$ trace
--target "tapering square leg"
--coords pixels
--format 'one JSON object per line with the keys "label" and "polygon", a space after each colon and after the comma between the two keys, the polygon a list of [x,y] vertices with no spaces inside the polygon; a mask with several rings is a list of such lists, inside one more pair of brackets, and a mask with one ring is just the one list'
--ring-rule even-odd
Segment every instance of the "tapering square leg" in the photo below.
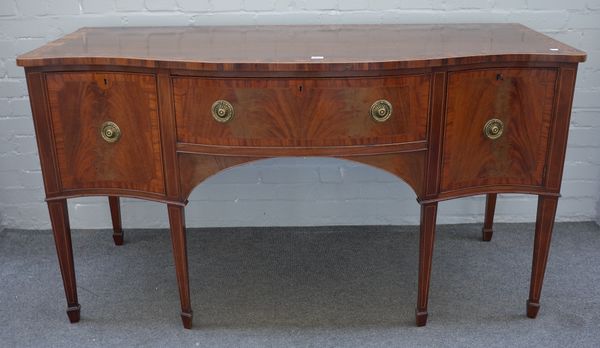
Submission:
{"label": "tapering square leg", "polygon": [[534,245],[529,299],[527,302],[527,316],[531,318],[535,318],[539,310],[541,293],[545,271],[549,254],[552,233],[558,200],[558,196],[545,196],[539,195],[538,200],[537,218],[536,221]]}
{"label": "tapering square leg", "polygon": [[427,309],[428,299],[434,242],[437,211],[438,202],[434,202],[421,205],[420,237],[419,248],[419,263],[418,286],[418,297],[416,311],[416,326],[425,326],[427,321],[428,315]]}
{"label": "tapering square leg", "polygon": [[185,222],[184,207],[178,205],[168,204],[168,212],[170,224],[170,228],[175,266],[179,292],[181,305],[181,317],[184,328],[191,329],[192,325],[193,313],[191,307],[187,254],[186,237]]}
{"label": "tapering square leg", "polygon": [[123,245],[124,239],[124,233],[122,227],[121,215],[120,204],[120,198],[116,196],[108,196],[109,203],[111,216],[113,228],[113,239],[115,245]]}
{"label": "tapering square leg", "polygon": [[71,323],[79,322],[80,318],[80,307],[77,296],[76,280],[71,239],[71,232],[69,222],[67,203],[66,199],[48,201],[48,206],[56,249],[67,302],[67,314]]}
{"label": "tapering square leg", "polygon": [[487,194],[486,199],[484,225],[482,229],[482,241],[491,241],[493,233],[493,222],[495,210],[497,194],[495,193]]}

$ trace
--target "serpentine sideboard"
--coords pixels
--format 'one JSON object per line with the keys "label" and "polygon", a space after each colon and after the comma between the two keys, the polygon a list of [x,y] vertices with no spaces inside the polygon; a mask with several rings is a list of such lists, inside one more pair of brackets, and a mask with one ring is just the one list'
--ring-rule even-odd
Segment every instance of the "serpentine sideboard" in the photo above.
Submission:
{"label": "serpentine sideboard", "polygon": [[539,195],[527,316],[536,317],[561,183],[577,67],[587,57],[584,53],[518,24],[454,24],[446,25],[383,25],[84,28],[16,58],[25,69],[48,207],[67,301],[67,314],[72,323],[80,320],[67,205],[67,198],[94,195],[108,196],[116,245],[123,244],[119,199],[123,196],[165,202],[167,207],[184,328],[192,327],[184,212],[188,195],[201,181],[226,168],[265,158],[284,156],[328,156],[360,162],[394,173],[413,189],[421,207],[416,324],[425,326],[437,207],[441,200],[480,194],[487,195],[482,239],[490,241],[497,193],[522,193]]}

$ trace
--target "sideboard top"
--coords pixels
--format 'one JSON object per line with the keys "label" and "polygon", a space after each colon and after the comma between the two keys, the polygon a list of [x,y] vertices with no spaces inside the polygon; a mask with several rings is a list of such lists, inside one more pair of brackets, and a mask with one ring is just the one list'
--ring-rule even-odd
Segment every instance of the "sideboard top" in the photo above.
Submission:
{"label": "sideboard top", "polygon": [[519,24],[497,24],[442,24],[297,26],[123,27],[84,28],[18,57],[17,64],[26,67],[72,65],[113,65],[218,70],[326,70],[332,67],[361,70],[430,67],[462,64],[509,61],[560,62],[583,62],[586,58],[585,53]]}

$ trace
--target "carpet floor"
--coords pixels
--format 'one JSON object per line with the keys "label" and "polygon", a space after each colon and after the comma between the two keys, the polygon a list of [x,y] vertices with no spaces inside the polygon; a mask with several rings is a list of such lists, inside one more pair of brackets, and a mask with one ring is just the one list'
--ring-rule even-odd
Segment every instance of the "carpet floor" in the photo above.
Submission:
{"label": "carpet floor", "polygon": [[534,320],[525,317],[525,302],[528,296],[534,224],[496,224],[493,241],[480,242],[480,224],[438,226],[435,246],[427,327],[416,328],[414,324],[416,298],[418,231],[417,226],[363,226],[188,229],[190,285],[194,315],[194,329],[183,330],[179,317],[179,301],[169,235],[167,230],[125,230],[125,245],[119,247],[112,245],[111,230],[74,230],[73,241],[81,315],[79,324],[69,324],[65,312],[66,304],[51,231],[4,230],[0,232],[0,347],[418,347],[600,347],[600,229],[595,223],[557,223],[555,228],[538,318]]}

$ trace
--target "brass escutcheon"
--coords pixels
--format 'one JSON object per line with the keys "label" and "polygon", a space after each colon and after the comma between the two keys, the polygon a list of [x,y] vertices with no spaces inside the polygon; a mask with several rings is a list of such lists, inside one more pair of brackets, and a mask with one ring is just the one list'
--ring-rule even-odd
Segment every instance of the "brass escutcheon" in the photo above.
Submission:
{"label": "brass escutcheon", "polygon": [[493,140],[499,138],[503,133],[504,125],[502,121],[498,119],[493,118],[486,122],[484,126],[483,131],[486,137]]}
{"label": "brass escutcheon", "polygon": [[389,101],[382,99],[383,100],[378,100],[371,105],[370,110],[370,114],[373,119],[378,122],[383,122],[387,120],[391,117],[393,108],[391,103]]}
{"label": "brass escutcheon", "polygon": [[120,139],[121,135],[121,131],[118,125],[115,123],[111,121],[107,121],[102,124],[100,130],[101,135],[104,140],[110,143],[114,143],[118,141]]}
{"label": "brass escutcheon", "polygon": [[214,119],[220,122],[224,123],[229,121],[233,118],[234,114],[234,109],[231,103],[225,100],[218,100],[213,103],[211,109],[212,115]]}

